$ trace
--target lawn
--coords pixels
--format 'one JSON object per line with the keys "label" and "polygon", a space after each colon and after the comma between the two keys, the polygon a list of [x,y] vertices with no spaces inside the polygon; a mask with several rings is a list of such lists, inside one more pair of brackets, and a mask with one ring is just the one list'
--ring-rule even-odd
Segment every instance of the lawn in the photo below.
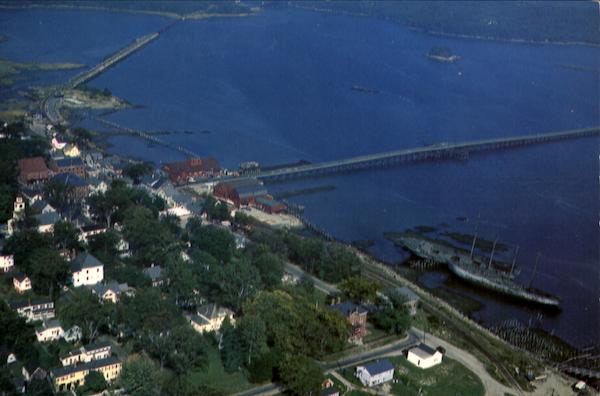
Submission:
{"label": "lawn", "polygon": [[[406,396],[418,395],[431,396],[484,396],[484,387],[480,380],[475,374],[459,363],[445,357],[442,364],[425,370],[416,367],[409,363],[404,356],[395,357],[389,358],[396,368],[394,376],[396,383],[390,384],[392,394]],[[359,381],[353,376],[354,368],[339,370],[343,376],[355,385],[360,385]],[[359,396],[363,394],[359,391],[354,391],[357,393],[349,393],[353,396]]]}
{"label": "lawn", "polygon": [[222,390],[227,394],[232,394],[252,387],[241,371],[232,374],[226,373],[222,365],[218,349],[215,347],[211,347],[208,352],[208,366],[203,369],[199,369],[192,371],[191,376],[193,382],[199,384],[205,384],[212,385]]}
{"label": "lawn", "polygon": [[413,395],[446,396],[471,396],[484,395],[484,388],[482,383],[477,376],[461,364],[445,357],[442,364],[425,370],[418,368],[410,363],[403,357],[395,357],[390,359],[396,368],[395,377],[398,381],[392,385],[392,393],[396,395]]}

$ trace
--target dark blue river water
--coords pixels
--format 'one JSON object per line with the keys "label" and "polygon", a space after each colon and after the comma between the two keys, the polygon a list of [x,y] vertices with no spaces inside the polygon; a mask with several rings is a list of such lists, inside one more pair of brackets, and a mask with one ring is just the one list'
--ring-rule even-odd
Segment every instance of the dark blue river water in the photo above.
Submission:
{"label": "dark blue river water", "polygon": [[[180,22],[157,40],[89,83],[105,89],[145,108],[120,111],[106,118],[130,127],[149,130],[187,130],[195,133],[164,136],[202,155],[212,155],[232,169],[242,162],[254,159],[265,165],[301,160],[319,161],[428,144],[588,127],[599,123],[598,73],[563,68],[564,63],[600,69],[600,49],[581,46],[536,45],[442,38],[414,32],[394,24],[371,19],[288,10],[267,12],[255,17]],[[402,254],[382,236],[385,231],[400,231],[420,224],[473,233],[479,213],[482,235],[520,249],[521,282],[528,283],[537,252],[543,255],[533,285],[563,298],[562,314],[543,317],[543,327],[579,345],[595,341],[600,327],[600,281],[598,239],[598,140],[592,138],[471,157],[468,162],[428,163],[270,186],[272,192],[325,184],[335,185],[335,190],[290,200],[305,206],[305,216],[343,240],[369,239],[375,242],[371,253],[391,263],[403,259]],[[42,21],[59,21],[62,28],[25,30],[18,22],[32,18],[31,14],[13,13],[6,33],[13,40],[0,45],[0,56],[23,60],[66,61],[92,63],[141,35],[149,33],[172,22],[164,18],[95,12],[83,13],[39,11],[33,14]],[[130,137],[111,138],[112,151],[161,163],[182,158],[180,154]],[[464,290],[487,305],[475,317],[489,324],[512,318],[528,319],[538,312]],[[439,64],[424,57],[432,46],[447,46],[463,58],[455,64]],[[438,273],[424,276],[422,281],[434,287],[446,276]],[[349,89],[356,84],[379,90],[377,95]]]}

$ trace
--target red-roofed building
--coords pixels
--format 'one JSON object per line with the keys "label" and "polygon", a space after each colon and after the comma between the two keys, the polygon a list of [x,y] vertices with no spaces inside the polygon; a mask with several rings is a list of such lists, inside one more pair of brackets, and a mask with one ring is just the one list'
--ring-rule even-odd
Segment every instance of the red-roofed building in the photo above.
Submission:
{"label": "red-roofed building", "polygon": [[215,176],[221,174],[221,167],[217,160],[213,158],[208,157],[206,158],[195,158],[185,161],[169,163],[164,165],[163,168],[169,175],[171,181],[176,184],[181,184],[196,180]]}
{"label": "red-roofed building", "polygon": [[42,156],[37,157],[25,158],[18,160],[19,175],[19,182],[26,184],[34,184],[42,182],[46,182],[50,176],[50,172]]}

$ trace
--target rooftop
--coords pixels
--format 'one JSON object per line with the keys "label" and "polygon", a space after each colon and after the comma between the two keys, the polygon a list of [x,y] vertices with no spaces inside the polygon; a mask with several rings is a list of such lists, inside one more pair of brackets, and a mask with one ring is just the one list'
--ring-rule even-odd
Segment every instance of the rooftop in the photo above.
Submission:
{"label": "rooftop", "polygon": [[437,351],[434,349],[430,347],[425,344],[422,343],[417,346],[411,349],[410,348],[410,352],[424,359],[433,356]]}
{"label": "rooftop", "polygon": [[144,269],[143,271],[146,276],[153,280],[157,280],[162,278],[163,271],[162,267],[155,265],[156,266],[149,267]]}
{"label": "rooftop", "polygon": [[60,173],[51,178],[54,181],[59,182],[69,186],[76,187],[84,187],[88,185],[86,181],[80,177],[72,173]]}
{"label": "rooftop", "polygon": [[18,160],[18,167],[22,173],[26,173],[43,172],[49,171],[42,156],[35,157],[25,158]]}
{"label": "rooftop", "polygon": [[408,301],[415,301],[419,300],[419,298],[417,294],[406,286],[402,286],[404,287],[399,287],[393,290],[398,293],[403,295],[403,296],[407,298]]}
{"label": "rooftop", "polygon": [[387,359],[381,359],[383,360],[378,360],[374,362],[369,363],[362,366],[371,376],[374,376],[394,369],[393,364]]}
{"label": "rooftop", "polygon": [[55,159],[56,166],[60,168],[78,166],[82,166],[84,165],[82,160],[78,157],[66,157],[68,158],[64,158],[56,160]]}
{"label": "rooftop", "polygon": [[52,225],[59,221],[61,219],[60,215],[56,212],[48,212],[46,213],[41,213],[33,216],[41,227],[42,226]]}
{"label": "rooftop", "polygon": [[87,363],[56,368],[51,370],[51,375],[55,378],[61,377],[83,371],[93,370],[110,365],[120,363],[120,360],[116,356],[112,356],[104,359],[93,360]]}
{"label": "rooftop", "polygon": [[355,312],[360,315],[369,313],[367,309],[361,305],[358,305],[354,303],[349,301],[344,302],[340,303],[329,306],[330,309],[335,310],[339,312],[346,317]]}
{"label": "rooftop", "polygon": [[168,173],[177,175],[177,174],[197,172],[217,172],[221,170],[220,165],[216,159],[209,157],[204,158],[194,158],[186,161],[167,163],[163,167]]}
{"label": "rooftop", "polygon": [[50,298],[44,297],[40,297],[42,298],[38,298],[25,301],[17,301],[10,303],[10,308],[15,309],[23,308],[28,306],[46,304],[53,304],[53,302]]}
{"label": "rooftop", "polygon": [[71,263],[71,269],[73,272],[80,271],[86,268],[91,268],[100,266],[104,266],[99,260],[92,255],[86,252],[81,252]]}

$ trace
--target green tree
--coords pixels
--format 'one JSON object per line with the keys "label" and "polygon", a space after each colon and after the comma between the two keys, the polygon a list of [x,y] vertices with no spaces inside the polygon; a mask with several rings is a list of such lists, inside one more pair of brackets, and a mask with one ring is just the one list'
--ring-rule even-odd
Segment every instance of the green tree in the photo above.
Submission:
{"label": "green tree", "polygon": [[77,325],[81,327],[83,333],[83,337],[91,343],[98,337],[101,327],[108,324],[110,315],[111,304],[101,304],[97,296],[93,294],[90,290],[80,288],[73,290],[68,302],[59,306],[59,310],[58,314],[63,323],[68,326]]}
{"label": "green tree", "polygon": [[109,229],[106,232],[91,236],[88,240],[88,248],[89,252],[99,259],[102,262],[106,264],[114,263],[118,258],[119,253],[117,246],[120,240],[120,236],[115,230]]}
{"label": "green tree", "polygon": [[4,246],[3,252],[6,254],[12,254],[16,263],[27,263],[29,258],[35,250],[42,248],[53,248],[53,241],[49,234],[42,234],[35,230],[21,230],[16,232],[9,238]]}
{"label": "green tree", "polygon": [[128,395],[135,396],[145,396],[160,395],[160,389],[159,372],[151,360],[143,357],[137,357],[124,363],[120,378],[120,383]]}
{"label": "green tree", "polygon": [[65,209],[65,208],[74,202],[73,193],[74,187],[70,184],[68,184],[62,180],[54,178],[45,183],[43,190],[46,197],[51,204],[57,208]]}
{"label": "green tree", "polygon": [[199,298],[195,290],[198,283],[192,268],[193,267],[178,258],[171,260],[167,267],[167,277],[169,280],[167,287],[168,292],[174,299],[177,306],[181,308],[193,308],[197,303]]}
{"label": "green tree", "polygon": [[[133,252],[133,260],[138,264],[142,264],[147,265],[153,263],[161,263],[165,261],[169,254],[178,248],[178,244],[174,236],[166,226],[160,222],[150,210],[141,206],[133,206],[125,213],[123,234]],[[152,230],[152,232],[147,231]]]}
{"label": "green tree", "polygon": [[263,320],[259,316],[249,316],[242,318],[239,324],[239,333],[243,352],[244,364],[247,366],[251,366],[252,362],[267,352],[268,349],[266,341],[266,326]]}
{"label": "green tree", "polygon": [[108,385],[104,377],[100,372],[96,371],[90,371],[85,377],[85,383],[81,390],[80,388],[81,393],[87,392],[91,392],[96,393],[100,392],[107,388]]}
{"label": "green tree", "polygon": [[82,245],[79,239],[79,230],[70,222],[65,220],[61,220],[54,225],[53,234],[53,238],[55,246],[60,250],[66,249],[67,250],[75,250],[79,251],[82,250]]}
{"label": "green tree", "polygon": [[112,218],[118,209],[119,207],[119,202],[114,194],[111,193],[107,192],[103,193],[102,192],[90,195],[85,199],[90,208],[90,212],[94,218],[105,222],[107,228],[112,225]]}
{"label": "green tree", "polygon": [[0,345],[6,346],[8,350],[13,352],[22,360],[33,360],[37,359],[37,352],[35,349],[36,338],[34,328],[31,324],[29,324],[7,305],[4,301],[0,301],[0,330]]}
{"label": "green tree", "polygon": [[311,359],[305,356],[300,355],[287,357],[280,363],[279,371],[282,382],[290,394],[300,396],[315,396],[320,395],[321,385],[324,380],[324,376],[319,365]]}
{"label": "green tree", "polygon": [[40,294],[45,294],[56,297],[59,291],[61,286],[65,284],[69,275],[69,267],[65,260],[59,254],[56,250],[49,248],[41,248],[36,250],[30,255],[25,263],[26,272],[31,279],[33,289]]}
{"label": "green tree", "polygon": [[189,239],[193,247],[204,251],[210,254],[222,262],[228,262],[232,257],[235,246],[235,240],[232,234],[226,229],[217,227],[212,225],[204,226],[199,226],[193,222],[188,225]]}
{"label": "green tree", "polygon": [[284,272],[284,264],[280,257],[270,252],[263,252],[256,257],[253,262],[254,266],[259,270],[263,285],[268,289],[273,289],[281,284],[281,280]]}
{"label": "green tree", "polygon": [[176,374],[181,375],[191,370],[205,367],[207,363],[207,351],[208,345],[203,337],[192,329],[187,323],[174,328],[170,334],[170,339],[171,349],[167,359],[167,364]]}
{"label": "green tree", "polygon": [[144,163],[130,163],[125,166],[123,170],[123,175],[124,175],[132,179],[135,185],[139,184],[142,177],[151,174],[153,169],[151,165]]}
{"label": "green tree", "polygon": [[374,302],[377,297],[377,293],[381,287],[379,283],[361,276],[353,276],[343,281],[339,286],[340,289],[346,297],[358,303],[367,303]]}
{"label": "green tree", "polygon": [[242,364],[242,349],[238,333],[234,326],[231,323],[228,317],[226,317],[222,324],[220,329],[221,337],[220,346],[221,344],[220,354],[221,352],[221,358],[225,371],[232,373],[238,371]]}
{"label": "green tree", "polygon": [[397,334],[403,334],[411,326],[411,320],[408,312],[404,309],[399,309],[389,306],[374,313],[372,319],[375,325],[388,333]]}
{"label": "green tree", "polygon": [[34,379],[29,383],[27,384],[26,391],[26,396],[53,396],[54,394],[49,382],[44,379]]}
{"label": "green tree", "polygon": [[216,293],[217,300],[223,304],[232,307],[237,310],[241,308],[243,302],[255,296],[261,288],[261,284],[260,275],[257,269],[244,259],[234,259],[231,263],[225,264],[222,268],[217,267],[213,269],[216,273],[214,278],[213,289]]}

